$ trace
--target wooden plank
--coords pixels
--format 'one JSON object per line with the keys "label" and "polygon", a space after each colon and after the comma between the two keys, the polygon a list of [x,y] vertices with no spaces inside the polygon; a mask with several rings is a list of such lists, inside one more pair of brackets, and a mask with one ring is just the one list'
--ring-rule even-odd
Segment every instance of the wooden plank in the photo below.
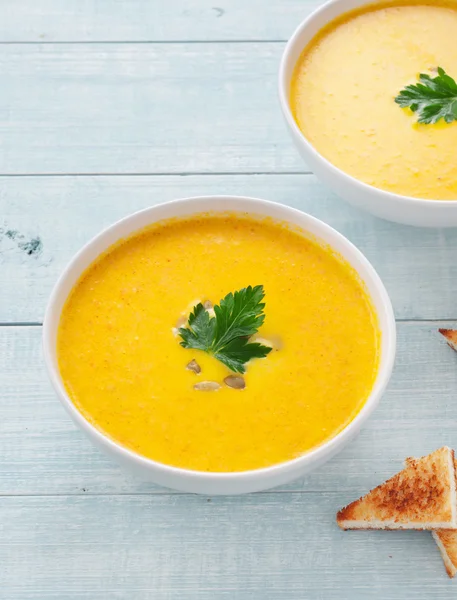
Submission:
{"label": "wooden plank", "polygon": [[190,496],[57,497],[0,498],[2,538],[0,542],[0,587],[3,597],[11,600],[90,600],[94,598],[131,600],[231,599],[250,600],[328,600],[380,598],[384,600],[402,600],[406,598],[455,599],[455,588],[445,573],[437,547],[429,532],[341,532],[333,521],[341,500],[337,494],[274,494],[212,499]]}
{"label": "wooden plank", "polygon": [[240,40],[286,40],[298,24],[312,9],[321,4],[321,0],[273,0],[266,4],[261,0],[201,0],[197,2],[178,0],[171,2],[143,0],[99,0],[95,1],[85,0],[41,0],[37,2],[33,0],[3,0],[0,11],[0,42],[68,42],[133,41],[138,42],[161,41]]}
{"label": "wooden plank", "polygon": [[283,43],[213,44],[126,44],[4,45],[0,57],[0,174],[91,173],[282,172],[303,171],[305,167],[289,139],[280,111],[277,96],[277,71]]}
{"label": "wooden plank", "polygon": [[[457,234],[452,230],[424,230],[398,226],[372,217],[354,209],[331,194],[311,176],[294,175],[280,176],[232,176],[110,177],[54,177],[0,178],[0,286],[0,322],[37,322],[42,320],[46,302],[55,280],[73,254],[86,242],[104,227],[133,211],[168,200],[186,196],[223,193],[256,196],[285,203],[310,213],[324,220],[349,237],[370,259],[382,277],[391,296],[397,317],[401,319],[457,319]],[[42,244],[31,256],[20,244],[29,243],[38,238]],[[23,238],[10,239],[8,231],[17,231]]]}
{"label": "wooden plank", "polygon": [[[0,453],[0,495],[55,495],[142,494],[163,493],[162,489],[125,474],[93,447],[73,425],[58,401],[47,379],[41,355],[41,331],[39,327],[2,327],[0,331],[0,384],[1,388]],[[357,439],[332,461],[301,480],[284,487],[281,491],[338,492],[338,504],[344,504],[376,485],[401,468],[405,456],[421,456],[445,444],[457,448],[457,417],[455,409],[455,398],[457,387],[457,355],[449,349],[437,331],[439,323],[400,323],[397,364],[392,382],[380,405]]]}

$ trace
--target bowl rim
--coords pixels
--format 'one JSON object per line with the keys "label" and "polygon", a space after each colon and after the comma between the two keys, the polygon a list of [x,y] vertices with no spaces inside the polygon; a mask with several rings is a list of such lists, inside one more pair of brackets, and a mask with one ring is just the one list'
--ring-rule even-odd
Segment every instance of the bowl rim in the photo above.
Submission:
{"label": "bowl rim", "polygon": [[[418,198],[395,193],[366,183],[347,173],[335,165],[322,155],[306,137],[299,128],[292,114],[289,99],[289,84],[287,76],[287,69],[292,63],[291,54],[301,36],[316,19],[334,6],[340,6],[342,9],[338,16],[326,20],[326,24],[321,29],[340,16],[351,13],[355,8],[348,10],[344,8],[345,0],[327,0],[326,2],[312,11],[297,27],[287,42],[282,54],[280,64],[278,76],[278,87],[279,99],[284,118],[296,137],[316,159],[335,175],[342,177],[349,183],[359,187],[368,194],[375,192],[382,195],[387,199],[393,201],[399,201],[410,204],[417,203],[421,205],[431,205],[440,207],[457,205],[457,198],[448,200]],[[375,6],[374,0],[362,0],[358,8],[371,5]],[[302,46],[302,53],[306,46]],[[293,65],[294,69],[297,61]]]}
{"label": "bowl rim", "polygon": [[[247,196],[227,195],[205,195],[182,198],[157,204],[129,214],[103,229],[80,248],[67,264],[55,284],[48,301],[43,322],[42,342],[45,365],[53,387],[66,411],[81,430],[102,447],[106,447],[125,464],[129,462],[140,465],[151,472],[155,471],[165,475],[184,477],[202,481],[240,482],[254,478],[292,471],[302,464],[317,462],[320,458],[324,460],[326,456],[351,439],[351,434],[358,431],[375,409],[389,382],[393,369],[396,352],[396,325],[394,313],[388,293],[377,272],[362,252],[348,239],[328,224],[298,209],[280,203]],[[293,459],[257,469],[228,472],[209,472],[183,468],[156,461],[127,448],[110,437],[85,418],[72,401],[64,386],[57,364],[53,359],[55,344],[51,332],[53,321],[59,322],[61,314],[56,306],[60,292],[80,260],[100,242],[129,222],[140,218],[143,214],[146,219],[144,225],[125,236],[119,234],[117,241],[124,237],[129,237],[161,219],[153,219],[150,215],[164,207],[178,207],[195,203],[208,205],[208,209],[200,208],[181,217],[210,212],[214,200],[242,202],[247,205],[246,211],[232,209],[233,212],[262,215],[264,211],[250,212],[249,207],[265,208],[265,214],[278,208],[284,212],[284,218],[271,218],[297,225],[293,217],[306,219],[320,232],[315,236],[318,241],[323,233],[332,238],[332,243],[324,242],[332,248],[334,242],[339,241],[352,256],[346,259],[363,280],[370,279],[379,297],[379,305],[385,309],[386,325],[383,329],[379,323],[382,336],[382,350],[379,367],[371,391],[364,404],[351,421],[333,437]],[[87,267],[116,242],[107,243],[102,250],[97,252],[84,268],[77,267],[77,281]],[[353,263],[355,256],[360,262],[361,268],[356,268]],[[369,293],[369,297],[373,302],[373,294]],[[303,225],[299,225],[302,230],[307,231]]]}

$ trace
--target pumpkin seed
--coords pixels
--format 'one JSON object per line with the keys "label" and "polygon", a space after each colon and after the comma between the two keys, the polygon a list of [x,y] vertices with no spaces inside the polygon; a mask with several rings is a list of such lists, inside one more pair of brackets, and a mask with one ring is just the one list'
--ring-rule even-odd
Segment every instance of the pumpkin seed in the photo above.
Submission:
{"label": "pumpkin seed", "polygon": [[204,381],[197,383],[193,386],[195,390],[200,391],[215,391],[219,389],[221,387],[219,383],[212,381]]}
{"label": "pumpkin seed", "polygon": [[187,369],[194,372],[195,374],[199,374],[201,372],[201,368],[194,358],[186,365],[186,369]]}
{"label": "pumpkin seed", "polygon": [[283,343],[281,338],[278,336],[272,336],[270,339],[264,338],[260,336],[253,336],[251,339],[252,342],[260,343],[261,344],[270,347],[275,350],[279,350],[283,347]]}
{"label": "pumpkin seed", "polygon": [[227,376],[224,380],[225,384],[229,387],[233,388],[234,389],[243,389],[247,386],[246,385],[244,378],[240,376]]}
{"label": "pumpkin seed", "polygon": [[173,335],[178,336],[179,330],[182,327],[186,324],[188,319],[184,316],[181,316],[177,321],[175,327],[172,328]]}

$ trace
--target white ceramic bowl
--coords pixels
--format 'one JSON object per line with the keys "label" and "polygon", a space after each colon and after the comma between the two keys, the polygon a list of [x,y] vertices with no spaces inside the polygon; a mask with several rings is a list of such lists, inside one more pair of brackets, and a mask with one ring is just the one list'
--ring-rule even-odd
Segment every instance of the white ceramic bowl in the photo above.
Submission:
{"label": "white ceramic bowl", "polygon": [[[299,477],[325,462],[345,446],[357,433],[376,406],[390,378],[395,356],[396,334],[394,315],[388,295],[377,273],[359,250],[340,234],[324,223],[297,210],[278,204],[262,200],[242,197],[218,196],[189,198],[163,204],[136,213],[118,222],[101,233],[80,250],[64,271],[51,294],[44,321],[43,341],[45,362],[53,385],[61,402],[74,421],[92,441],[124,467],[158,484],[183,491],[206,494],[237,494],[257,491],[280,485]],[[113,441],[88,422],[76,408],[67,394],[59,372],[56,354],[57,330],[63,306],[71,290],[85,269],[104,251],[117,241],[155,222],[172,217],[180,217],[209,211],[215,213],[229,210],[269,217],[295,225],[332,247],[350,263],[364,282],[377,312],[382,336],[381,360],[378,375],[369,399],[352,422],[334,438],[294,460],[262,469],[244,472],[226,473],[200,472],[177,468],[156,462],[139,455]]]}
{"label": "white ceramic bowl", "polygon": [[318,177],[336,193],[348,202],[377,216],[388,220],[404,224],[427,227],[457,227],[457,201],[443,201],[419,199],[400,195],[379,189],[362,182],[347,174],[332,164],[318,152],[300,131],[291,112],[289,99],[291,78],[297,61],[305,47],[323,27],[338,16],[358,7],[373,4],[373,0],[330,0],[314,12],[300,24],[285,47],[281,62],[279,74],[279,95],[281,107],[294,142],[306,163]]}

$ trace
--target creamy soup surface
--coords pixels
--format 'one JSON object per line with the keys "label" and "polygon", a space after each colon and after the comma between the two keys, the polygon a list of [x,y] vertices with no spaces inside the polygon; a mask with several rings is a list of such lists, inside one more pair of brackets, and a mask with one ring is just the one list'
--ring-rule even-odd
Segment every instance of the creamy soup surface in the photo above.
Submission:
{"label": "creamy soup surface", "polygon": [[401,109],[393,100],[406,85],[417,83],[418,73],[435,74],[431,69],[441,66],[457,81],[457,1],[436,1],[430,2],[382,2],[345,15],[324,28],[304,51],[297,64],[292,82],[290,100],[293,113],[300,129],[319,152],[337,167],[358,179],[373,186],[404,195],[428,199],[457,200],[457,162],[454,157],[457,146],[457,121],[447,125],[444,121],[431,125],[417,124],[417,117],[408,109]]}
{"label": "creamy soup surface", "polygon": [[[58,360],[63,381],[75,405],[88,420],[114,440],[140,454],[166,464],[203,471],[232,471],[256,469],[294,458],[330,438],[351,421],[366,401],[376,376],[380,341],[376,317],[365,291],[350,266],[328,250],[287,227],[269,220],[260,221],[239,214],[220,216],[203,215],[187,219],[162,222],[110,249],[88,269],[72,291],[62,313],[58,336]],[[182,348],[173,330],[181,315],[187,314],[198,300],[218,302],[229,292],[260,283],[265,287],[266,320],[258,334],[273,341],[276,348],[265,358],[252,360],[247,366],[245,390],[235,390],[225,386],[214,392],[194,391],[195,382],[209,380],[222,382],[230,371],[207,353]],[[195,357],[202,369],[200,376],[186,369],[186,364]]]}

